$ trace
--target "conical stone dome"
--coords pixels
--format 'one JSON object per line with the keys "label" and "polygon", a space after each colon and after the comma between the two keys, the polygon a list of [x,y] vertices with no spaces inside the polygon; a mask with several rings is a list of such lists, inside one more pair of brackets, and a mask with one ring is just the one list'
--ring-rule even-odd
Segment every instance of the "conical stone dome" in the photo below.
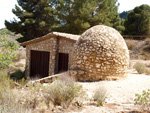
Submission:
{"label": "conical stone dome", "polygon": [[119,32],[114,29],[113,28],[102,25],[98,25],[89,29],[83,33],[76,43],[74,47],[72,63],[71,68],[73,70],[81,70],[85,72],[85,74],[81,75],[76,75],[76,78],[81,81],[94,81],[102,79],[109,76],[122,76],[126,74],[127,74],[127,72],[129,64],[129,52],[125,42],[123,38],[120,34]]}

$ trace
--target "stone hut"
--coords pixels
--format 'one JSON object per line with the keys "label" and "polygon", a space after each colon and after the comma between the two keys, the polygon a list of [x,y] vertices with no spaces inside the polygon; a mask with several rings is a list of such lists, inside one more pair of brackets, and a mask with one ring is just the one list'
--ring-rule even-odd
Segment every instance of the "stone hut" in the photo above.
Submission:
{"label": "stone hut", "polygon": [[129,54],[128,49],[124,40],[120,33],[114,29],[106,26],[100,25],[98,25],[91,28],[84,32],[81,36],[64,33],[54,32],[48,34],[42,37],[37,38],[23,43],[20,45],[26,47],[26,76],[35,77],[37,76],[42,78],[47,76],[52,75],[63,72],[69,70],[70,75],[75,77],[80,81],[94,81],[104,79],[111,76],[122,76],[126,74],[128,69],[129,63]]}
{"label": "stone hut", "polygon": [[69,70],[71,65],[71,61],[73,49],[74,48],[73,46],[80,36],[78,35],[67,34],[65,33],[53,32],[41,37],[37,38],[20,44],[25,47],[26,47],[26,75],[31,77],[35,77],[37,76],[41,78],[51,75],[52,75],[65,71]]}
{"label": "stone hut", "polygon": [[[120,33],[114,29],[113,28],[102,25],[98,25],[89,29],[83,33],[76,43],[74,47],[73,58],[71,69],[75,71],[77,71],[76,72],[72,72],[72,76],[75,76],[78,80],[83,81],[94,81],[104,79],[111,76],[122,76],[126,74],[127,74],[127,72],[129,64],[129,54],[128,49],[124,40]],[[79,70],[85,72],[81,74],[76,73]]]}

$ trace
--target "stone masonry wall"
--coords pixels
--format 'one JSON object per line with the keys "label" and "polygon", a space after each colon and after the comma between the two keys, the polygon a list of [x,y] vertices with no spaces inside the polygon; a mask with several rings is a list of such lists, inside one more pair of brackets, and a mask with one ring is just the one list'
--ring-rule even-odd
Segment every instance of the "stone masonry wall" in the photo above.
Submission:
{"label": "stone masonry wall", "polygon": [[68,67],[70,70],[72,59],[72,55],[75,42],[75,41],[66,40],[62,39],[60,39],[59,42],[59,53],[65,53],[69,54],[69,58]]}
{"label": "stone masonry wall", "polygon": [[50,52],[50,56],[49,71],[49,75],[53,75],[53,74],[57,73],[58,65],[58,53],[65,53],[69,54],[69,63],[68,68],[70,68],[71,64],[72,56],[73,46],[75,43],[75,41],[68,40],[64,38],[58,37],[60,38],[54,37],[50,37],[49,39],[41,41],[42,42],[39,42],[27,45],[26,48],[26,75],[29,76],[30,74],[30,58],[31,50],[44,51]]}
{"label": "stone masonry wall", "polygon": [[44,51],[50,52],[50,56],[49,71],[49,75],[55,74],[54,73],[55,64],[55,60],[57,45],[57,39],[53,37],[51,38],[46,40],[36,43],[31,44],[26,46],[26,57],[27,55],[26,60],[26,75],[29,76],[30,74],[30,58],[31,50]]}

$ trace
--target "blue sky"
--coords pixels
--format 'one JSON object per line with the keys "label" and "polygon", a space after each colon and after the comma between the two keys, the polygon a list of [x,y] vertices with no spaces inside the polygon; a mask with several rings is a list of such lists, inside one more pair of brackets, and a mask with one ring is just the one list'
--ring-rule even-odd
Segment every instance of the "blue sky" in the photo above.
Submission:
{"label": "blue sky", "polygon": [[[0,0],[0,16],[1,14],[0,19],[0,29],[3,28],[5,28],[4,21],[7,20],[14,20],[12,19],[16,16],[14,14],[13,16],[12,9],[13,8],[15,7],[15,4],[17,4],[17,0]],[[146,4],[150,5],[150,0],[118,0],[118,1],[120,4],[119,8],[119,12],[126,11],[133,9],[134,9],[134,7],[144,4]]]}

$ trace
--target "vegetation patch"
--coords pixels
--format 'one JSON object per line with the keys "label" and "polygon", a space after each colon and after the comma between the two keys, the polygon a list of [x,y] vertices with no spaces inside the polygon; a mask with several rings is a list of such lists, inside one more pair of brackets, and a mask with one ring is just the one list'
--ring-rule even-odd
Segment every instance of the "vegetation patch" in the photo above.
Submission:
{"label": "vegetation patch", "polygon": [[146,69],[146,75],[150,75],[150,69]]}
{"label": "vegetation patch", "polygon": [[129,50],[130,50],[134,49],[132,48],[136,46],[136,45],[134,40],[126,40],[126,43]]}
{"label": "vegetation patch", "polygon": [[31,110],[29,109],[24,108],[24,106],[19,103],[18,102],[16,96],[16,95],[13,90],[14,84],[14,83],[11,79],[10,80],[8,75],[4,73],[0,73],[0,113],[31,113]]}
{"label": "vegetation patch", "polygon": [[13,73],[10,74],[10,78],[14,80],[20,80],[25,77],[25,71],[22,71],[19,69],[17,70]]}
{"label": "vegetation patch", "polygon": [[50,101],[51,102],[55,105],[53,106],[59,105],[64,107],[65,108],[69,107],[69,106],[73,100],[73,99],[79,95],[79,91],[81,90],[81,86],[77,85],[74,80],[74,79],[68,76],[69,77],[59,79],[54,81],[54,82],[47,87],[46,88],[44,91],[44,98],[45,96],[47,106],[49,106]]}
{"label": "vegetation patch", "polygon": [[143,90],[142,94],[135,94],[134,104],[137,105],[138,105],[145,111],[150,111],[150,89],[146,90],[148,91],[144,90]]}
{"label": "vegetation patch", "polygon": [[146,65],[142,63],[138,62],[134,65],[134,67],[139,74],[145,73],[146,69]]}
{"label": "vegetation patch", "polygon": [[101,88],[98,88],[95,92],[93,96],[94,101],[96,101],[97,102],[97,106],[102,106],[104,103],[107,97],[107,90],[103,87],[99,87]]}

